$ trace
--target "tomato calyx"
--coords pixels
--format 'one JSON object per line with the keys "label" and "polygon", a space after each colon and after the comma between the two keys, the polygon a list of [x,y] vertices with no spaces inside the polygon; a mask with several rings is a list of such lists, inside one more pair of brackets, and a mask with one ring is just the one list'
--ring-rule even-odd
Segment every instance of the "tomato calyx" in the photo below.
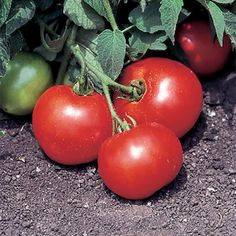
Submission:
{"label": "tomato calyx", "polygon": [[146,90],[145,82],[144,79],[135,79],[131,81],[130,85],[133,89],[131,94],[123,94],[123,97],[122,98],[127,100],[131,102],[138,101],[141,99],[144,94]]}
{"label": "tomato calyx", "polygon": [[91,95],[94,91],[92,83],[88,80],[90,79],[84,78],[86,79],[81,79],[74,84],[73,88],[73,92],[78,95],[81,96],[87,96]]}

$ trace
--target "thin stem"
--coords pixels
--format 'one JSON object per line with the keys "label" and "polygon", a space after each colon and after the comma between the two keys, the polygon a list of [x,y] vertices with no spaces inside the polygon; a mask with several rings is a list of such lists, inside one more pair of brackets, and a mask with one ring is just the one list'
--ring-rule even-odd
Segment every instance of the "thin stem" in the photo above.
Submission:
{"label": "thin stem", "polygon": [[37,22],[39,25],[41,29],[42,27],[44,31],[45,30],[49,33],[56,37],[60,37],[59,36],[55,31],[53,31],[51,27],[50,27],[41,20],[42,19],[37,18]]}
{"label": "thin stem", "polygon": [[125,33],[136,27],[135,25],[132,25],[122,30],[122,33]]}
{"label": "thin stem", "polygon": [[103,0],[103,4],[107,14],[107,16],[113,30],[118,30],[118,27],[113,13],[109,0]]}
{"label": "thin stem", "polygon": [[75,41],[78,28],[76,25],[73,25],[73,26],[68,39],[67,40],[64,54],[62,62],[59,69],[56,81],[56,84],[62,84],[64,79],[65,75],[71,55],[72,54],[70,49],[70,45],[73,44],[74,44]]}
{"label": "thin stem", "polygon": [[130,129],[128,123],[126,121],[122,121],[118,115],[117,114],[113,106],[111,98],[109,91],[109,87],[104,83],[102,83],[104,95],[105,95],[108,105],[110,111],[113,119],[115,121],[118,123],[122,130],[128,130]]}

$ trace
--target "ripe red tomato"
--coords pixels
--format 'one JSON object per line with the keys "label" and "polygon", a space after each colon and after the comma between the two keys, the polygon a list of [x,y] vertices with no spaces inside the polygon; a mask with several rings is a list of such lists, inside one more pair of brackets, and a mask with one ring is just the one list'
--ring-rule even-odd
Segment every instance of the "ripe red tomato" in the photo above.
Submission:
{"label": "ripe red tomato", "polygon": [[208,22],[200,19],[196,20],[192,20],[184,23],[177,28],[176,35],[176,40],[179,44],[182,50],[183,50],[188,61],[191,69],[197,74],[203,76],[208,76],[222,69],[226,63],[232,49],[230,40],[228,36],[224,35],[223,43],[223,47],[220,46],[218,40],[213,39],[211,30],[210,26]]}
{"label": "ripe red tomato", "polygon": [[182,147],[176,135],[171,130],[160,124],[154,123],[150,124],[142,124],[128,131],[112,136],[103,143],[99,152],[98,161],[98,166],[100,175],[106,186],[121,197],[129,199],[143,199],[148,197],[174,180],[181,168],[183,160],[182,153]]}
{"label": "ripe red tomato", "polygon": [[118,97],[122,96],[118,93],[115,94],[114,104],[117,112],[122,118],[126,118],[126,114],[132,117],[136,120],[137,124],[153,122],[161,123],[174,131],[178,137],[181,137],[189,131],[194,125],[198,118],[202,108],[203,94],[200,82],[193,72],[188,68],[179,62],[164,58],[147,58],[127,66],[120,79],[120,84],[129,85],[133,79],[134,80],[142,79],[145,83],[146,89],[145,93],[139,101],[131,102]]}
{"label": "ripe red tomato", "polygon": [[109,109],[104,96],[95,92],[91,95],[87,96],[79,96],[75,94],[70,86],[64,85],[59,85],[50,88],[40,96],[33,111],[32,125],[35,136],[39,144],[49,158],[61,164],[72,165],[90,162],[97,158],[98,150],[105,139],[112,135],[112,121]]}

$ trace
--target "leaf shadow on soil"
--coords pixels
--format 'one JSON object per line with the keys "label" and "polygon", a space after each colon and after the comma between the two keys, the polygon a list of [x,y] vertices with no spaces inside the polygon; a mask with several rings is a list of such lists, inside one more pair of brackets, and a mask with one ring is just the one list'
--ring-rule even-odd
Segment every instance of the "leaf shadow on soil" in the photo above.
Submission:
{"label": "leaf shadow on soil", "polygon": [[204,112],[201,112],[200,116],[199,116],[198,120],[194,126],[185,136],[180,139],[183,149],[184,152],[189,150],[198,144],[200,141],[204,136],[204,134],[207,129],[206,116]]}
{"label": "leaf shadow on soil", "polygon": [[217,106],[221,106],[225,113],[227,117],[227,120],[229,127],[233,127],[233,123],[232,123],[234,116],[236,113],[236,65],[232,58],[230,63],[221,71],[207,79],[202,79],[202,84],[204,92],[204,97],[205,103],[210,106],[208,107],[214,110]]}

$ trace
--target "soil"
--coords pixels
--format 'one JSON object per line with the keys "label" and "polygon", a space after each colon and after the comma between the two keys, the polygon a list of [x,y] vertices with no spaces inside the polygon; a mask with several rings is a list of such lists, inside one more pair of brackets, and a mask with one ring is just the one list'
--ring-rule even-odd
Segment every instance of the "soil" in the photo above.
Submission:
{"label": "soil", "polygon": [[33,135],[30,117],[18,118],[8,116],[0,111],[0,129],[6,132],[0,139],[0,236],[27,236],[98,235],[197,235],[236,235],[236,117],[236,73],[223,72],[213,78],[202,82],[204,90],[204,106],[203,111],[195,127],[181,141],[184,148],[184,165],[175,181],[148,199],[141,201],[129,201],[118,197],[107,189],[100,179],[96,163],[73,167],[65,167],[52,162],[46,157],[39,147]]}

